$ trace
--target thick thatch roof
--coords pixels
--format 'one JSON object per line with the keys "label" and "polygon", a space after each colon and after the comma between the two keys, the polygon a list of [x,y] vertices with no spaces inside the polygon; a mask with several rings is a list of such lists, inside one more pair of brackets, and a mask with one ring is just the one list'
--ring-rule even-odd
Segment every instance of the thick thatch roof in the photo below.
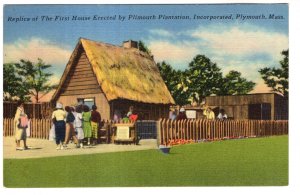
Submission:
{"label": "thick thatch roof", "polygon": [[72,69],[73,61],[78,52],[76,51],[81,46],[82,46],[96,76],[98,83],[109,101],[119,99],[124,99],[147,103],[164,104],[173,104],[175,103],[163,80],[153,59],[146,53],[142,52],[135,48],[124,48],[122,47],[81,38],[78,43],[68,63],[58,88],[52,99],[56,99],[70,69]]}

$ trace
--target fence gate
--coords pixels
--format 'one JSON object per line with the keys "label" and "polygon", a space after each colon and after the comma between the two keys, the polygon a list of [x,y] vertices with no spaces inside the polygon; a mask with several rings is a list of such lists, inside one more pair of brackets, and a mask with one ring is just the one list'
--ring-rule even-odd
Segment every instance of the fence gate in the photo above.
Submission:
{"label": "fence gate", "polygon": [[156,122],[155,120],[141,120],[143,121],[138,121],[136,122],[136,126],[137,136],[141,139],[156,139],[157,135],[157,131]]}

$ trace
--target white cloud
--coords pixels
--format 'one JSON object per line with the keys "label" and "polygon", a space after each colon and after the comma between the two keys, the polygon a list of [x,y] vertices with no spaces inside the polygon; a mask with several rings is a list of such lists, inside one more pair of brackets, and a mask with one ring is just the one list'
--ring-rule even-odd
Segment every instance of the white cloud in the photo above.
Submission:
{"label": "white cloud", "polygon": [[153,29],[149,31],[151,34],[159,36],[168,37],[174,37],[174,34],[166,30],[162,29]]}
{"label": "white cloud", "polygon": [[281,51],[288,48],[288,36],[282,33],[273,32],[258,26],[250,25],[245,25],[239,24],[239,26],[211,25],[206,27],[200,26],[195,29],[188,29],[183,32],[172,32],[160,29],[150,30],[151,35],[156,35],[155,39],[150,37],[147,42],[150,49],[154,55],[156,61],[167,61],[176,68],[187,68],[188,64],[197,54],[201,54],[205,55],[218,65],[222,70],[224,75],[228,73],[231,70],[236,70],[242,73],[242,76],[257,83],[254,92],[270,92],[270,88],[265,85],[258,71],[261,68],[280,64],[277,62],[282,59]]}
{"label": "white cloud", "polygon": [[29,40],[18,40],[12,43],[8,44],[4,44],[4,63],[15,62],[19,62],[20,59],[30,60],[31,61],[36,62],[38,58],[41,58],[45,63],[55,65],[60,65],[65,66],[70,56],[72,51],[58,46],[58,45],[47,40],[45,40],[38,38],[32,38]]}
{"label": "white cloud", "polygon": [[276,58],[276,59],[280,59],[280,54],[282,50],[288,48],[288,37],[283,34],[275,32],[271,32],[254,27],[252,28],[248,26],[247,28],[242,27],[220,28],[220,31],[205,29],[201,28],[201,29],[194,30],[191,34],[192,37],[204,40],[208,49],[220,55],[246,55],[250,53],[267,53]]}
{"label": "white cloud", "polygon": [[174,65],[178,66],[175,68],[180,68],[187,65],[199,51],[198,48],[194,47],[193,46],[183,42],[173,42],[166,40],[160,41],[162,40],[155,40],[153,41],[149,41],[149,47],[151,51],[154,56],[155,60],[161,62],[161,61],[165,61],[173,65]]}

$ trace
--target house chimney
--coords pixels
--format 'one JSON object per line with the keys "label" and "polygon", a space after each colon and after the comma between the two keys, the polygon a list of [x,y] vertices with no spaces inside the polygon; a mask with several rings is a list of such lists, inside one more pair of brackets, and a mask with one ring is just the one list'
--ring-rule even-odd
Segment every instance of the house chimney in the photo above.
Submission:
{"label": "house chimney", "polygon": [[138,49],[138,42],[137,41],[127,40],[129,41],[124,41],[123,43],[123,47],[126,48],[134,48]]}

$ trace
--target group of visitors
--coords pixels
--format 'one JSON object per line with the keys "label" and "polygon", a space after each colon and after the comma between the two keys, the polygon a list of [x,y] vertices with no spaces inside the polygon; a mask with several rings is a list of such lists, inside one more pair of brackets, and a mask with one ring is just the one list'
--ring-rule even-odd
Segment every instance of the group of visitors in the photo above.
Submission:
{"label": "group of visitors", "polygon": [[[187,114],[186,116],[185,110],[182,106],[179,111],[178,115],[176,115],[176,110],[173,108],[171,108],[171,110],[169,114],[169,119],[174,120],[182,120],[187,119]],[[215,114],[211,107],[207,106],[209,107],[204,108],[203,113],[203,117],[204,115],[205,119],[214,120],[215,118]],[[226,113],[224,109],[220,109],[220,111],[217,117],[218,120],[224,120],[228,118]]]}
{"label": "group of visitors", "polygon": [[[213,110],[212,111],[211,107],[206,107],[208,108],[204,109],[203,114],[206,118],[206,119],[213,120],[215,119],[215,114]],[[218,116],[217,117],[218,120],[223,120],[228,119],[227,114],[226,114],[224,109],[220,109],[219,112]]]}
{"label": "group of visitors", "polygon": [[[57,102],[55,109],[53,112],[51,117],[53,124],[50,130],[49,137],[50,140],[55,140],[57,146],[56,149],[59,150],[66,149],[71,139],[75,144],[77,148],[84,148],[83,141],[86,140],[88,146],[97,144],[99,140],[98,139],[98,130],[101,125],[101,115],[97,110],[97,106],[93,105],[91,111],[88,105],[67,106],[63,107],[61,103]],[[24,110],[24,103],[20,101],[17,108],[15,115],[14,122],[14,132],[16,143],[16,150],[24,150],[28,149],[26,143],[26,139],[30,132],[30,119],[26,114]],[[138,119],[138,115],[134,110],[133,106],[130,106],[128,112],[122,115],[118,110],[115,111],[114,118],[115,122],[127,122],[131,121],[134,122]],[[22,140],[24,144],[24,148],[20,146]]]}
{"label": "group of visitors", "polygon": [[56,103],[56,110],[52,114],[52,119],[54,126],[53,126],[55,134],[55,139],[57,147],[56,150],[62,149],[66,149],[68,145],[71,137],[76,145],[76,148],[83,148],[83,140],[86,139],[88,146],[97,144],[98,140],[98,129],[101,123],[101,115],[97,110],[97,106],[95,105],[92,106],[92,110],[86,105],[79,105],[75,107],[67,106],[63,110],[63,105],[60,103]]}
{"label": "group of visitors", "polygon": [[117,123],[121,121],[125,123],[130,122],[130,121],[133,122],[137,121],[137,120],[139,117],[136,111],[135,111],[133,106],[131,106],[130,105],[129,110],[126,114],[125,112],[121,113],[117,108],[114,112],[113,120]]}

